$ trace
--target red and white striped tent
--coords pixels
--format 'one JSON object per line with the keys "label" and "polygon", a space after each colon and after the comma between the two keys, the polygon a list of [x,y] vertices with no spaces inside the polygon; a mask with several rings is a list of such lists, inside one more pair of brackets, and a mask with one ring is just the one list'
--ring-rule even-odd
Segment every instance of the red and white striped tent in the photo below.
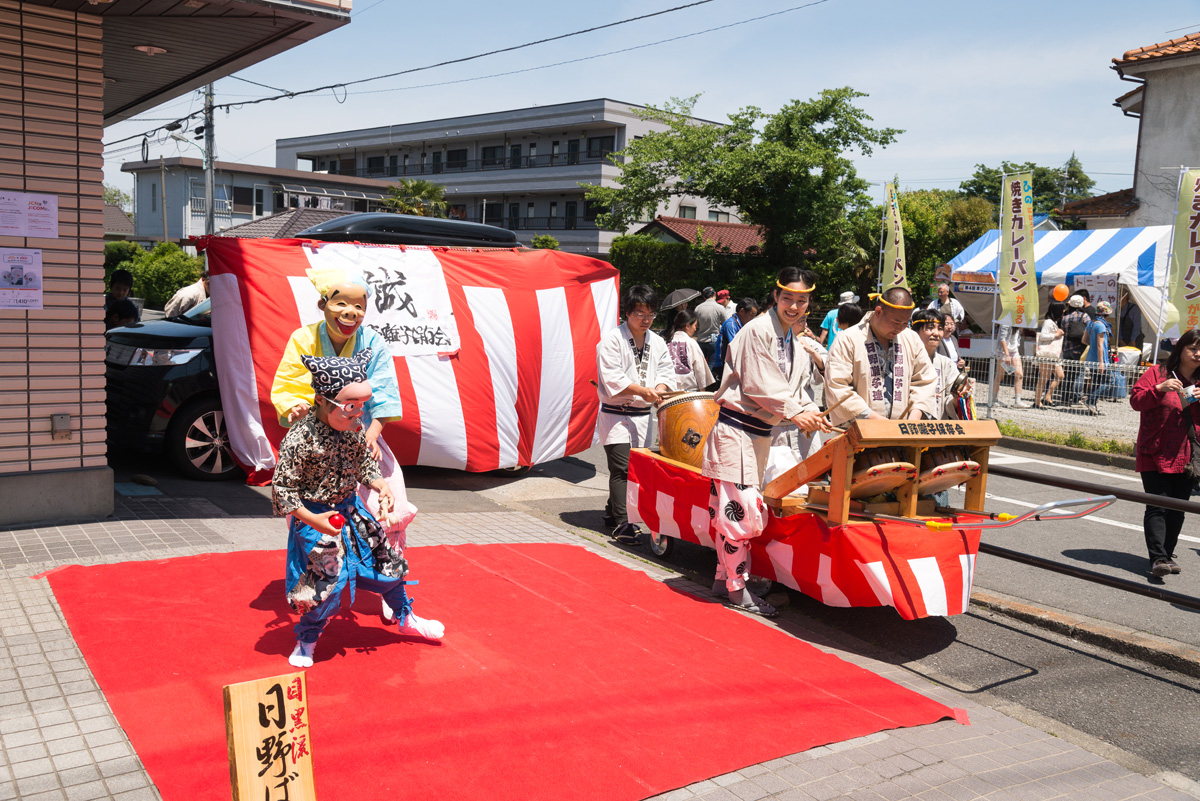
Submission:
{"label": "red and white striped tent", "polygon": [[[212,237],[198,242],[207,257],[210,275],[214,342],[222,401],[234,453],[256,483],[268,480],[276,462],[277,447],[285,432],[270,402],[271,382],[291,332],[320,318],[314,291],[304,272],[332,254],[342,263],[369,265],[375,260],[444,282],[459,341],[452,352],[397,356],[395,362],[403,405],[403,420],[386,426],[384,436],[401,465],[419,464],[477,471],[541,463],[585,450],[593,444],[598,403],[595,387],[595,347],[604,332],[618,325],[618,271],[602,260],[548,250],[474,250]],[[373,310],[369,310],[364,325],[372,322]]]}

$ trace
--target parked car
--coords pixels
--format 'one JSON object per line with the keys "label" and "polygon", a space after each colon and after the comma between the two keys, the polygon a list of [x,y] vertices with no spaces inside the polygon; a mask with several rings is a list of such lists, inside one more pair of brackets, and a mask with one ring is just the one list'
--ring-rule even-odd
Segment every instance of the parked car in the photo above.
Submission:
{"label": "parked car", "polygon": [[[211,323],[211,300],[207,300],[179,317],[141,322],[106,332],[107,429],[109,449],[127,449],[142,452],[164,452],[182,474],[197,480],[219,480],[243,475],[232,455],[220,399]],[[515,234],[505,229],[470,222],[380,213],[350,214],[299,232],[296,237],[324,241],[352,241],[376,244],[433,245],[469,247],[520,247]]]}

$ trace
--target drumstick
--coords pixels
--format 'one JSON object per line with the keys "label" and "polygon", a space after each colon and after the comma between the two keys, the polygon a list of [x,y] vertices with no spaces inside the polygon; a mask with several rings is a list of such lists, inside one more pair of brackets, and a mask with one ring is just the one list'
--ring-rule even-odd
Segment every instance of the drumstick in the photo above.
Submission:
{"label": "drumstick", "polygon": [[911,399],[898,419],[901,420],[906,420],[910,411],[912,411],[913,403]]}
{"label": "drumstick", "polygon": [[825,416],[829,414],[835,410],[848,400],[852,396],[848,395],[833,405],[827,408],[824,412]]}

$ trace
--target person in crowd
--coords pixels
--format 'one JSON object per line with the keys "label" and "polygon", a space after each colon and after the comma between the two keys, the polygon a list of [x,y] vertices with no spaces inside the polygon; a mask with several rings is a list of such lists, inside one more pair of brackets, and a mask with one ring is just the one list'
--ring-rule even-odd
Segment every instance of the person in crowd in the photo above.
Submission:
{"label": "person in crowd", "polygon": [[1119,347],[1134,347],[1140,352],[1143,346],[1144,340],[1142,325],[1142,311],[1130,293],[1125,289],[1125,300],[1119,323],[1117,340]]}
{"label": "person in crowd", "polygon": [[942,312],[943,325],[942,330],[942,339],[938,352],[946,356],[961,370],[966,369],[967,365],[966,360],[961,355],[958,348],[957,330],[959,326],[952,313],[948,312]]}
{"label": "person in crowd", "polygon": [[706,359],[695,338],[698,327],[698,313],[684,309],[675,316],[672,328],[667,330],[663,337],[667,344],[667,349],[674,367],[675,381],[675,389],[683,391],[694,391],[705,390],[715,382]]}
{"label": "person in crowd", "polygon": [[1084,296],[1085,290],[1080,290],[1068,298],[1068,309],[1059,324],[1064,333],[1061,357],[1064,369],[1064,379],[1061,385],[1062,402],[1068,405],[1079,401],[1081,397],[1074,394],[1077,379],[1081,371],[1080,360],[1086,345],[1086,329],[1092,319],[1087,310],[1087,300]]}
{"label": "person in crowd", "polygon": [[1038,375],[1035,387],[1034,408],[1051,407],[1055,405],[1053,399],[1056,391],[1064,376],[1061,358],[1065,333],[1060,324],[1067,308],[1066,303],[1059,301],[1052,301],[1048,307],[1046,316],[1037,336],[1036,350]]}
{"label": "person in crowd", "polygon": [[632,285],[626,289],[621,300],[625,322],[603,336],[596,348],[597,368],[597,391],[600,402],[597,424],[597,436],[605,451],[609,472],[609,495],[604,520],[618,542],[633,546],[640,542],[641,532],[637,525],[628,521],[626,502],[629,458],[631,447],[652,447],[650,418],[653,406],[661,401],[661,393],[675,389],[675,369],[664,339],[650,330],[658,303],[656,292],[648,285]]}
{"label": "person in crowd", "polygon": [[725,319],[727,319],[736,312],[736,304],[731,298],[729,289],[722,289],[717,292],[716,296],[717,302],[723,306],[725,310]]}
{"label": "person in crowd", "polygon": [[[1146,493],[1187,501],[1200,474],[1200,406],[1196,383],[1200,380],[1200,329],[1190,329],[1181,336],[1166,363],[1148,368],[1134,386],[1130,398],[1131,407],[1140,413],[1135,465]],[[1144,534],[1152,576],[1161,577],[1182,572],[1174,553],[1185,518],[1185,512],[1147,504],[1144,514]]]}
{"label": "person in crowd", "polygon": [[1084,386],[1088,387],[1084,401],[1085,411],[1092,415],[1099,415],[1098,400],[1110,385],[1113,367],[1110,362],[1110,352],[1109,348],[1112,332],[1105,318],[1112,313],[1112,305],[1106,301],[1102,301],[1096,305],[1096,315],[1086,327],[1087,346],[1081,363],[1082,369],[1077,377],[1074,392],[1075,396],[1083,396]]}
{"label": "person in crowd", "polygon": [[958,399],[969,395],[973,392],[974,384],[970,379],[960,383],[957,390],[953,389],[960,375],[958,366],[938,350],[944,336],[943,316],[940,312],[930,309],[922,309],[912,316],[910,327],[920,338],[933,367],[935,375],[934,389],[935,393],[934,407],[937,412],[938,419],[958,419]]}
{"label": "person in crowd", "polygon": [[[387,340],[372,328],[363,325],[372,289],[362,274],[339,268],[312,268],[306,274],[320,297],[317,307],[323,316],[319,322],[300,327],[290,335],[271,385],[271,401],[282,425],[291,426],[310,412],[315,399],[310,371],[303,357],[349,357],[368,350],[372,353],[367,374],[373,391],[360,417],[369,454],[380,464],[380,471],[390,489],[393,513],[386,533],[401,551],[406,547],[408,526],[415,517],[418,509],[409,502],[401,468],[382,436],[385,423],[401,419],[402,405],[395,365]],[[362,490],[367,508],[379,515],[380,496],[364,481]],[[382,609],[383,621],[390,625],[396,621],[394,611],[385,600]]]}
{"label": "person in crowd", "polygon": [[165,306],[164,313],[165,319],[183,315],[187,311],[203,302],[208,297],[209,287],[209,275],[206,269],[198,281],[182,288],[175,293]]}
{"label": "person in crowd", "polygon": [[721,326],[728,316],[725,307],[715,298],[713,287],[704,287],[701,292],[703,300],[697,307],[695,311],[698,320],[698,324],[695,338],[707,361],[711,362],[715,349]]}
{"label": "person in crowd", "polygon": [[878,295],[871,295],[877,305],[859,323],[841,332],[830,350],[826,365],[825,398],[827,408],[841,404],[830,412],[833,422],[838,425],[853,419],[936,419],[941,415],[935,405],[935,372],[920,337],[908,327],[914,305],[911,293],[902,287],[893,287]]}
{"label": "person in crowd", "polygon": [[996,324],[995,351],[996,365],[988,403],[998,406],[1008,406],[998,396],[999,388],[1005,375],[1013,376],[1015,400],[1012,407],[1020,409],[1030,408],[1030,404],[1022,400],[1023,384],[1023,367],[1021,353],[1022,332],[1020,328],[1007,324]]}
{"label": "person in crowd", "polygon": [[803,323],[816,277],[810,270],[787,266],[777,274],[773,309],[749,321],[729,346],[725,374],[715,397],[721,411],[706,444],[700,473],[710,480],[709,513],[717,543],[718,566],[713,591],[734,607],[768,617],[777,615],[775,608],[746,589],[751,569],[748,541],[762,534],[769,516],[760,492],[774,426],[788,419],[806,434],[832,430],[815,403],[802,392],[802,384],[812,376],[807,349],[797,345],[793,327]]}
{"label": "person in crowd", "polygon": [[819,341],[826,349],[831,348],[839,330],[838,321],[838,314],[841,306],[858,304],[860,297],[851,291],[841,292],[837,306],[829,310],[821,323],[821,332]]}
{"label": "person in crowd", "polygon": [[[362,426],[363,414],[372,394],[368,377],[372,353],[370,347],[350,357],[301,357],[311,376],[315,406],[289,429],[280,446],[278,462],[272,478],[272,505],[275,516],[288,516],[288,541],[285,591],[288,602],[302,616],[295,629],[296,642],[288,662],[296,667],[312,667],[316,643],[330,617],[338,611],[344,587],[376,592],[398,616],[402,631],[438,641],[445,633],[441,622],[416,617],[405,588],[408,565],[402,550],[390,542],[379,520],[390,521],[396,501],[374,458],[370,454]],[[370,485],[379,496],[378,511],[372,512],[358,495],[359,485]]]}
{"label": "person in crowd", "polygon": [[721,379],[727,351],[729,345],[743,326],[759,314],[759,304],[750,298],[742,298],[737,304],[735,313],[728,318],[721,327],[714,354],[710,363],[711,371],[717,380]]}
{"label": "person in crowd", "polygon": [[106,294],[104,303],[105,323],[106,330],[116,327],[127,325],[140,321],[140,311],[136,303],[129,298],[133,284],[133,275],[129,270],[119,269],[113,272],[110,277],[110,291]]}
{"label": "person in crowd", "polygon": [[948,283],[943,282],[938,284],[936,290],[937,296],[925,307],[932,310],[950,313],[954,316],[956,323],[961,323],[965,318],[965,310],[958,300],[950,296],[950,287]]}

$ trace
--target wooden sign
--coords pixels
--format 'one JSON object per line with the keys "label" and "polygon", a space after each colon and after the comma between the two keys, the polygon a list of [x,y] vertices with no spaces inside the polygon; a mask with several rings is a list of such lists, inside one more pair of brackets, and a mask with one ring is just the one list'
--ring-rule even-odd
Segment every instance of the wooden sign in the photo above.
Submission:
{"label": "wooden sign", "polygon": [[231,781],[234,801],[315,801],[311,757],[311,740],[308,722],[308,699],[304,672],[224,686],[224,702]]}

